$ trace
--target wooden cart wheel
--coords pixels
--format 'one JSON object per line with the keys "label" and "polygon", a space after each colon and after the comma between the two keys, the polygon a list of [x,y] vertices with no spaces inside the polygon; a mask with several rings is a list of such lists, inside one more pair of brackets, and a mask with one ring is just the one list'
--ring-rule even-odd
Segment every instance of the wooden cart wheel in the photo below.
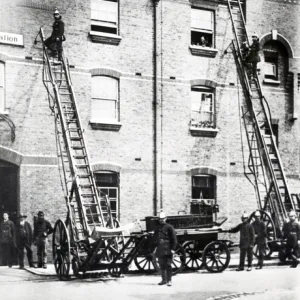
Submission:
{"label": "wooden cart wheel", "polygon": [[[259,211],[261,215],[261,221],[263,221],[266,227],[267,231],[267,242],[270,242],[276,240],[276,231],[274,223],[271,217],[268,212],[261,210],[259,210]],[[265,257],[267,258],[271,256],[272,252],[271,248],[269,247],[266,248],[266,253]],[[258,257],[258,249],[257,245],[254,245],[253,249],[253,253],[255,257]],[[253,212],[250,216],[249,221],[250,219],[250,223],[254,222],[255,220],[255,212]]]}
{"label": "wooden cart wheel", "polygon": [[186,256],[186,260],[185,267],[188,269],[195,270],[199,270],[203,266],[203,262],[202,257],[203,251],[201,251],[198,249],[195,241],[189,241],[187,242],[186,242],[182,245],[184,249]]}
{"label": "wooden cart wheel", "polygon": [[151,273],[156,271],[156,269],[153,262],[153,254],[151,253],[138,253],[136,257],[134,258],[134,262],[138,270],[148,273]]}
{"label": "wooden cart wheel", "polygon": [[207,271],[215,273],[224,271],[227,267],[229,265],[230,259],[230,253],[228,248],[226,244],[222,242],[216,241],[208,244],[205,248],[203,252],[203,262],[204,266]]}
{"label": "wooden cart wheel", "polygon": [[[179,243],[173,256],[172,267],[172,274],[174,275],[181,271],[184,268],[186,260],[186,255],[183,247],[182,247]],[[160,269],[157,256],[154,253],[153,259],[153,263],[155,267],[158,272],[160,271]]]}
{"label": "wooden cart wheel", "polygon": [[70,241],[68,229],[63,221],[59,219],[55,224],[54,229],[52,243],[54,265],[56,273],[60,280],[66,280],[69,278],[70,264]]}

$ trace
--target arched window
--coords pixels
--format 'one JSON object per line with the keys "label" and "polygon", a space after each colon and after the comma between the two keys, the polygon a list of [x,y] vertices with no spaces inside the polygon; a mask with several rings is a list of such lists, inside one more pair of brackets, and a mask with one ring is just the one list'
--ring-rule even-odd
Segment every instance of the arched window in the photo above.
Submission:
{"label": "arched window", "polygon": [[1,60],[0,62],[0,113],[3,113],[5,110],[5,65]]}
{"label": "arched window", "polygon": [[92,76],[92,92],[91,115],[91,119],[95,121],[96,120],[118,122],[119,120],[119,94],[118,89],[119,83],[118,79],[112,77],[106,76]]}

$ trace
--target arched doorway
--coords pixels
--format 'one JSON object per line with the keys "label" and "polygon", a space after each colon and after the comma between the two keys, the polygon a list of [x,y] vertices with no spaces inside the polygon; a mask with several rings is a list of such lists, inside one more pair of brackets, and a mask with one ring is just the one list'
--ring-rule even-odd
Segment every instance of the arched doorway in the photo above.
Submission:
{"label": "arched doorway", "polygon": [[[17,219],[18,203],[18,187],[19,167],[10,163],[0,160],[0,222],[4,221],[3,220],[3,213],[6,212],[9,214],[10,219],[16,224]],[[0,265],[2,265],[2,251],[0,251]],[[16,258],[14,262],[16,264],[17,260]]]}

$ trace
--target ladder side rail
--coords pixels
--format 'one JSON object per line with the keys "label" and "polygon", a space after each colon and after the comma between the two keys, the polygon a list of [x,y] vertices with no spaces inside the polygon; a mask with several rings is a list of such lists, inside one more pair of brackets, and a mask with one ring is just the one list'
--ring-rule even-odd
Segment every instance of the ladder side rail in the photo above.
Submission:
{"label": "ladder side rail", "polygon": [[240,45],[239,45],[237,32],[236,29],[234,22],[234,20],[231,6],[230,1],[231,0],[227,0],[228,5],[231,19],[233,28],[233,32],[234,32],[235,39],[237,42],[237,48],[239,53],[241,53]]}
{"label": "ladder side rail", "polygon": [[[238,1],[238,3],[242,19],[243,24],[244,26],[245,34],[248,45],[250,45],[250,43],[247,29],[246,24],[246,23],[242,7],[241,1],[239,0]],[[243,4],[246,5],[246,4],[247,3]]]}
{"label": "ladder side rail", "polygon": [[71,80],[69,69],[66,64],[65,57],[62,58],[63,62],[63,65],[66,75],[67,84],[70,90],[73,106],[74,104],[75,111],[77,118],[78,126],[81,132],[82,138],[82,143],[84,147],[85,151],[86,159],[89,170],[89,171],[91,175],[92,186],[94,191],[95,196],[94,196],[97,202],[101,219],[103,225],[104,227],[104,218],[100,203],[100,201],[97,190],[96,185],[93,174],[91,170],[89,158],[89,156],[83,135],[84,135],[82,128],[81,120],[80,120],[78,112],[78,108],[74,90]]}

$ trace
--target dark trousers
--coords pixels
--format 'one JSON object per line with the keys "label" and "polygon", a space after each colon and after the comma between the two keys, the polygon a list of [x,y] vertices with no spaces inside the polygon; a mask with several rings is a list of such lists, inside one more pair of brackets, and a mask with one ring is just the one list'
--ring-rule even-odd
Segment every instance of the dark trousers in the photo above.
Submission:
{"label": "dark trousers", "polygon": [[266,244],[264,243],[262,244],[257,244],[258,254],[258,264],[259,266],[263,266],[264,258],[266,254]]}
{"label": "dark trousers", "polygon": [[245,264],[245,259],[247,253],[247,257],[248,267],[252,267],[253,253],[253,248],[251,247],[247,247],[249,248],[240,248],[240,268],[244,268]]}
{"label": "dark trousers", "polygon": [[31,247],[27,244],[22,244],[18,245],[18,253],[19,265],[20,267],[24,267],[24,251],[26,248],[26,252],[29,266],[33,266],[33,258],[32,260],[33,253]]}
{"label": "dark trousers", "polygon": [[38,266],[40,267],[47,264],[47,239],[44,237],[37,237],[36,240],[37,251],[38,261]]}
{"label": "dark trousers", "polygon": [[12,266],[13,262],[14,249],[14,245],[13,242],[8,242],[10,243],[5,243],[1,245],[2,251],[2,261],[3,265],[5,265]]}
{"label": "dark trousers", "polygon": [[52,37],[50,37],[45,40],[44,45],[48,48],[53,52],[57,52],[58,54],[58,60],[61,60],[62,56],[63,49],[62,45],[62,41],[57,41]]}
{"label": "dark trousers", "polygon": [[294,247],[291,246],[287,244],[285,249],[287,258],[292,259],[294,261],[298,261],[297,257],[298,255],[298,246]]}
{"label": "dark trousers", "polygon": [[255,78],[257,73],[257,62],[252,62],[252,77]]}
{"label": "dark trousers", "polygon": [[172,277],[172,262],[173,258],[172,255],[166,255],[161,257],[160,258],[159,256],[158,261],[160,268],[162,279],[162,281],[166,282],[171,281]]}

